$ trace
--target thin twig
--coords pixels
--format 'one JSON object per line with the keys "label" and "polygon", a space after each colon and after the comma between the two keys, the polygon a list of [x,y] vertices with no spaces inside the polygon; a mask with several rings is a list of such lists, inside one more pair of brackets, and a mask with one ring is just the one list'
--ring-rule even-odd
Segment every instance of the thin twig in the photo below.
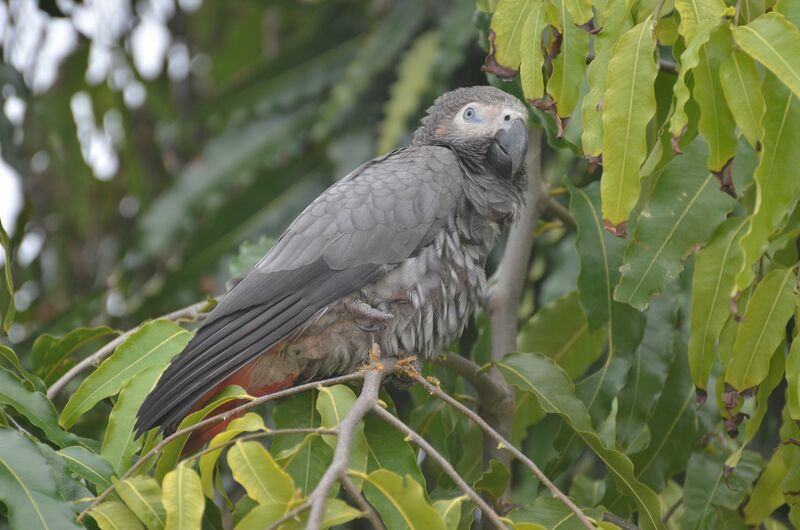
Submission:
{"label": "thin twig", "polygon": [[559,220],[567,227],[573,230],[577,230],[577,224],[575,220],[568,210],[560,203],[551,197],[547,199],[546,209],[546,213],[550,216]]}
{"label": "thin twig", "polygon": [[359,490],[353,483],[349,476],[346,474],[339,478],[343,488],[365,514],[365,518],[369,521],[374,530],[386,530],[380,518],[375,510],[367,501]]}
{"label": "thin twig", "polygon": [[605,512],[602,517],[603,520],[610,522],[618,526],[624,530],[641,530],[638,526],[610,512]]}
{"label": "thin twig", "polygon": [[541,483],[561,502],[572,511],[584,527],[591,530],[595,527],[582,511],[556,486],[548,478],[531,459],[511,444],[476,413],[453,398],[439,388],[433,385],[419,373],[406,366],[405,375],[413,379],[429,392],[452,406],[475,423],[490,437],[497,443],[498,449],[505,450],[526,465]]}
{"label": "thin twig", "polygon": [[453,481],[480,509],[493,526],[499,530],[507,530],[500,517],[476,491],[472,489],[453,467],[442,455],[421,436],[399,419],[381,407],[377,404],[372,407],[372,412],[410,439],[424,451],[428,457],[435,461],[440,467]]}
{"label": "thin twig", "polygon": [[218,445],[206,448],[183,459],[184,462],[190,461],[212,452],[223,449],[240,441],[249,441],[262,438],[270,438],[275,436],[301,434],[338,435],[337,429],[313,428],[288,428],[286,429],[278,429],[258,432],[232,438]]}
{"label": "thin twig", "polygon": [[320,530],[322,518],[329,491],[336,481],[341,479],[346,473],[348,468],[350,451],[355,431],[365,415],[378,401],[381,382],[384,376],[394,368],[394,360],[387,360],[383,365],[378,355],[377,345],[374,345],[370,358],[370,362],[363,374],[363,385],[360,393],[350,410],[340,423],[337,429],[339,433],[332,461],[315,488],[309,496],[310,510],[306,530]]}
{"label": "thin twig", "polygon": [[[166,437],[138,460],[120,479],[122,481],[130,477],[150,458],[161,451],[164,447],[177,438],[209,425],[225,420],[239,413],[263,403],[297,394],[323,386],[329,386],[337,384],[350,382],[364,378],[365,374],[361,371],[350,374],[304,384],[259,397],[230,410],[207,418],[195,424],[179,430]],[[78,516],[77,520],[80,522],[86,514],[103,500],[115,489],[113,485],[99,494]]]}
{"label": "thin twig", "polygon": [[[115,349],[140,328],[138,327],[124,332],[95,352],[79,362],[52,384],[47,392],[47,396],[51,401],[56,397],[65,386],[81,373],[91,367],[96,366],[115,351]],[[209,301],[202,301],[177,310],[157,318],[160,319],[173,321],[184,320],[199,320],[205,316],[203,309],[208,306]]]}
{"label": "thin twig", "polygon": [[310,508],[310,502],[306,501],[300,505],[285,514],[269,526],[268,526],[266,530],[276,530],[282,525],[287,522],[291,520],[297,520],[299,523],[299,516]]}

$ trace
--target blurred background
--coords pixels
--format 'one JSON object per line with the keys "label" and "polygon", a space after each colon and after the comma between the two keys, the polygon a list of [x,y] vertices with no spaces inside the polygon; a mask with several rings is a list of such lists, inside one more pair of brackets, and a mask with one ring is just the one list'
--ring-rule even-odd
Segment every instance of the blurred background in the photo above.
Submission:
{"label": "blurred background", "polygon": [[470,0],[453,1],[323,0],[319,1],[103,0],[13,0],[0,4],[0,94],[0,219],[12,238],[17,317],[8,335],[12,344],[28,344],[42,332],[59,334],[78,326],[106,324],[123,328],[221,292],[239,253],[259,257],[292,218],[323,189],[367,159],[407,142],[420,116],[438,94],[452,87],[487,83],[481,68],[488,17]]}

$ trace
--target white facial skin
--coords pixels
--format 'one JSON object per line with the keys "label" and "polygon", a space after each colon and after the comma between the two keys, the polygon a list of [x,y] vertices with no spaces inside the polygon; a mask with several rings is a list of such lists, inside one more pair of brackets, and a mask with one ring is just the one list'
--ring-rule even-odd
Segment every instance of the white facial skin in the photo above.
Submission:
{"label": "white facial skin", "polygon": [[461,108],[453,120],[453,125],[456,130],[467,132],[468,131],[484,130],[492,132],[496,132],[509,127],[513,123],[515,119],[521,119],[527,123],[527,112],[523,109],[514,108],[505,106],[497,106],[489,105],[479,102],[470,102]]}

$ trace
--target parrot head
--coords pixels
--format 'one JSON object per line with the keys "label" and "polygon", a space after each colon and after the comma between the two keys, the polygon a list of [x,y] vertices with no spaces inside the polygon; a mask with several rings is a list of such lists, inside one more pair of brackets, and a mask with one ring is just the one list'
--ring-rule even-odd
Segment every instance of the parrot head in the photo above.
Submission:
{"label": "parrot head", "polygon": [[514,181],[525,178],[524,163],[527,147],[527,127],[528,111],[521,101],[509,94],[491,86],[478,86],[455,89],[440,96],[428,110],[414,136],[413,143],[419,145],[443,145],[452,148],[468,166],[493,174],[501,179]]}

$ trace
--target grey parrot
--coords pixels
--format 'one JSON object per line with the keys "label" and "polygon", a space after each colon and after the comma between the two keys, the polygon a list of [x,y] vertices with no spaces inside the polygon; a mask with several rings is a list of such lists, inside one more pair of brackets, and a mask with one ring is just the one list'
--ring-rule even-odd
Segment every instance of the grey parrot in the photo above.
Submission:
{"label": "grey parrot", "polygon": [[[238,277],[186,347],[171,363],[139,409],[136,428],[139,435],[157,426],[167,434],[174,432],[183,418],[206,404],[228,385],[239,385],[255,396],[282,390],[298,382],[319,379],[356,370],[367,361],[372,343],[378,343],[382,356],[433,358],[459,337],[479,305],[486,286],[485,262],[501,230],[514,219],[524,202],[528,110],[518,99],[494,87],[480,86],[453,90],[440,96],[428,110],[409,145],[369,161],[326,190],[297,217],[266,255],[242,277]],[[189,441],[196,449],[227,425],[221,421]]]}

